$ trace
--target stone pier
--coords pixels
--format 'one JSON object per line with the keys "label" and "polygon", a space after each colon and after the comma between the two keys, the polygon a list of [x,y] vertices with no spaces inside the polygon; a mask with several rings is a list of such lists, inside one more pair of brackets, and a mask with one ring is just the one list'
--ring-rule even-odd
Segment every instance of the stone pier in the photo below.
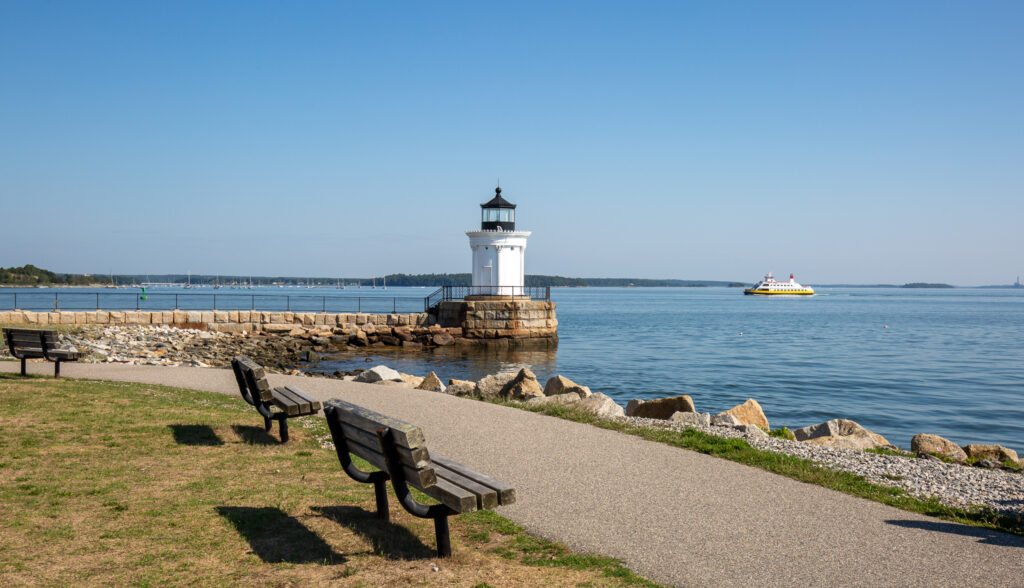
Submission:
{"label": "stone pier", "polygon": [[437,312],[436,323],[445,328],[460,328],[464,339],[483,345],[517,347],[528,346],[555,347],[558,341],[555,303],[550,301],[536,301],[515,297],[482,297],[476,300],[446,301],[439,304]]}

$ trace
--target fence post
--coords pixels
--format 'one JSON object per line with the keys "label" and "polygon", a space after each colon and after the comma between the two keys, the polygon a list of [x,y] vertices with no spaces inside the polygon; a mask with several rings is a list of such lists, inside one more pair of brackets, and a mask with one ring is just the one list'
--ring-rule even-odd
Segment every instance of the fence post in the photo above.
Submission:
{"label": "fence post", "polygon": [[58,293],[55,293],[54,296],[55,296],[54,303],[54,311],[56,312],[59,308],[59,304]]}
{"label": "fence post", "polygon": [[357,297],[357,313],[360,313],[361,311],[361,297]]}
{"label": "fence post", "polygon": [[287,295],[286,298],[286,312],[290,312],[290,295]]}
{"label": "fence post", "polygon": [[136,296],[137,300],[136,301],[136,309],[137,311],[140,310],[140,296],[137,292]]}
{"label": "fence post", "polygon": [[255,308],[255,295],[251,295],[251,310],[254,310]]}
{"label": "fence post", "polygon": [[393,297],[393,314],[396,314],[397,312],[397,297]]}
{"label": "fence post", "polygon": [[99,293],[96,293],[96,310],[100,310],[99,303]]}
{"label": "fence post", "polygon": [[326,296],[322,296],[322,313],[325,314],[326,314]]}

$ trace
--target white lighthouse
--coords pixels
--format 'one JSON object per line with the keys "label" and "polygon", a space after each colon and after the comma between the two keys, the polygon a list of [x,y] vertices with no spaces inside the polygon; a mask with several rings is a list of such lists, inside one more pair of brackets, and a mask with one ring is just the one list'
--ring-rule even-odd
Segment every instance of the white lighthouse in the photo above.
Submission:
{"label": "white lighthouse", "polygon": [[477,231],[467,231],[472,251],[472,287],[470,293],[471,297],[521,297],[527,295],[524,289],[525,275],[525,250],[530,231],[515,231],[515,205],[501,197],[501,187],[497,187],[493,199],[481,205],[481,229]]}

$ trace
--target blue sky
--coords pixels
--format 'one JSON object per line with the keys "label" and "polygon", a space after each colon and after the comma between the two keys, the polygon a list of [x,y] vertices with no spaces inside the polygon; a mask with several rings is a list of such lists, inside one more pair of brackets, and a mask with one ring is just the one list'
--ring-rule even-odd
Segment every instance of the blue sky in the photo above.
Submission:
{"label": "blue sky", "polygon": [[0,267],[28,263],[62,272],[362,276],[387,273],[469,272],[470,252],[464,231],[479,226],[479,203],[488,200],[499,177],[506,197],[519,205],[519,228],[534,231],[527,252],[527,272],[573,276],[753,280],[770,270],[808,283],[937,281],[966,285],[1008,283],[1024,271],[1024,42],[1024,4],[1017,2],[507,2],[272,2],[0,2],[0,208],[4,217]]}

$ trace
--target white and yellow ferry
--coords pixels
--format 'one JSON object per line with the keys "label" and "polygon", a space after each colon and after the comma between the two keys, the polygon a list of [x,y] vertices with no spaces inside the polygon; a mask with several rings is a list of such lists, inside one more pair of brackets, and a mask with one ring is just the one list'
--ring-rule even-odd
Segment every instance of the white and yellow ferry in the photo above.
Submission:
{"label": "white and yellow ferry", "polygon": [[791,274],[788,282],[781,282],[775,280],[770,272],[763,279],[752,287],[744,290],[744,294],[751,295],[814,295],[813,288],[802,285],[794,281],[794,276]]}

